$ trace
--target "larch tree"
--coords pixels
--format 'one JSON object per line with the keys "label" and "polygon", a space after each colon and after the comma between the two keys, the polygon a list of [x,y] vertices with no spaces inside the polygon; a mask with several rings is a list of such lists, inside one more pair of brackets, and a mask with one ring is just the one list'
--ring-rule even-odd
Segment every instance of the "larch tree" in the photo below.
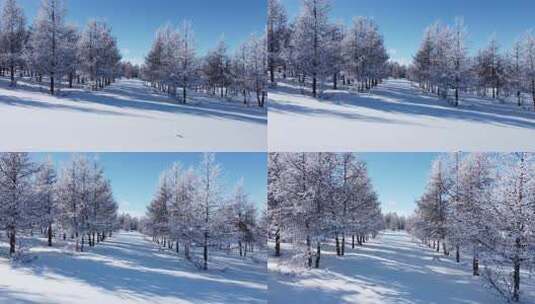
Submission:
{"label": "larch tree", "polygon": [[15,73],[18,67],[22,67],[24,64],[24,58],[23,53],[28,32],[26,26],[26,20],[22,8],[18,5],[16,0],[6,0],[2,10],[2,18],[0,22],[0,61],[9,68],[11,80],[11,87],[16,85]]}

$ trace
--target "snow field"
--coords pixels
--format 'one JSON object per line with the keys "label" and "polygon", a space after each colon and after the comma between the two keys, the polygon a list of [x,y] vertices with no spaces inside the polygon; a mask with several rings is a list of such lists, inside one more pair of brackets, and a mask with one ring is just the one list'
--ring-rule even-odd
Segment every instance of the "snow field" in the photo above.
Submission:
{"label": "snow field", "polygon": [[[498,303],[501,301],[482,285],[480,278],[472,276],[469,257],[463,258],[460,264],[455,263],[454,257],[445,257],[441,254],[421,245],[409,235],[403,232],[384,232],[376,239],[360,247],[353,249],[346,245],[346,253],[344,257],[337,257],[333,246],[323,246],[322,268],[303,272],[297,271],[284,262],[284,249],[282,260],[270,258],[268,262],[269,275],[268,279],[269,293],[269,303],[357,303],[361,304],[390,303],[415,304],[426,303],[444,304],[461,303],[481,304]],[[532,303],[535,298],[535,284],[526,274],[523,278],[524,290],[524,303]]]}
{"label": "snow field", "polygon": [[[0,256],[0,303],[181,303],[267,303],[266,265],[234,255],[213,251],[211,258],[214,265],[221,265],[218,270],[199,271],[194,265],[171,253],[160,250],[143,235],[135,232],[122,232],[115,234],[112,238],[84,253],[73,253],[65,243],[60,243],[51,248],[45,246],[45,241],[41,240],[41,246],[32,248],[30,252],[38,257],[31,263],[11,264],[4,258]],[[5,251],[7,244],[1,243],[1,251]]]}
{"label": "snow field", "polygon": [[184,105],[177,104],[169,97],[155,93],[141,81],[122,79],[101,91],[92,92],[79,89],[64,89],[61,97],[51,96],[47,94],[45,89],[22,82],[15,88],[10,88],[8,79],[0,79],[0,133],[2,138],[0,149],[6,151],[45,151],[78,152],[82,151],[115,152],[119,151],[138,152],[165,152],[169,151],[194,152],[200,151],[239,152],[265,151],[267,123],[266,110],[223,101],[201,95],[193,96],[190,104]]}
{"label": "snow field", "polygon": [[529,139],[535,138],[535,112],[527,111],[511,104],[502,104],[492,100],[470,97],[463,98],[459,107],[455,108],[447,102],[424,93],[408,81],[388,79],[369,93],[357,94],[342,90],[336,91],[326,90],[322,101],[303,94],[300,88],[290,83],[279,83],[278,87],[270,91],[270,96],[268,138],[270,151],[329,152],[387,152],[486,151],[505,152],[528,151],[535,149],[535,141]]}

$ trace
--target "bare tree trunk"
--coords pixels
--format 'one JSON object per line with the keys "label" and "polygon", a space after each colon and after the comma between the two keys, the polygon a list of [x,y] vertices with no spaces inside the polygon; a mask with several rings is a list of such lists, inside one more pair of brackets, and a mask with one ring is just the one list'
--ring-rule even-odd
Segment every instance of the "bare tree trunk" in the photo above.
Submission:
{"label": "bare tree trunk", "polygon": [[208,269],[208,233],[206,230],[204,233],[203,256],[204,260],[203,269],[206,270]]}
{"label": "bare tree trunk", "polygon": [[280,257],[280,229],[277,229],[275,237],[275,255],[276,257]]}
{"label": "bare tree trunk", "polygon": [[317,244],[317,250],[315,264],[315,268],[319,268],[320,266],[321,250],[321,244],[319,241]]}
{"label": "bare tree trunk", "polygon": [[11,257],[14,253],[15,255],[16,247],[16,230],[12,228],[9,235],[10,239],[10,255]]}
{"label": "bare tree trunk", "polygon": [[48,228],[48,246],[51,247],[52,247],[52,225],[53,224],[49,223]]}

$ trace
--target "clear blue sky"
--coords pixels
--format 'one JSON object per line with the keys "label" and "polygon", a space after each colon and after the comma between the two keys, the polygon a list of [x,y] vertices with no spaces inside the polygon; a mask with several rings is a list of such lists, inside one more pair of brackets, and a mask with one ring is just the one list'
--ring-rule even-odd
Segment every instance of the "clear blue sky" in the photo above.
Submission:
{"label": "clear blue sky", "polygon": [[[198,45],[201,54],[214,47],[223,35],[230,46],[235,48],[253,33],[261,33],[265,30],[267,0],[142,0],[66,0],[68,12],[67,20],[82,27],[91,19],[105,20],[113,27],[113,33],[117,36],[120,49],[124,58],[138,62],[142,60],[148,51],[157,28],[169,22],[173,24],[179,24],[184,20],[192,21]],[[32,21],[36,14],[41,0],[18,0],[24,9],[27,17]]]}
{"label": "clear blue sky", "polygon": [[[177,161],[181,163],[183,167],[197,166],[202,157],[202,153],[90,153],[84,155],[92,159],[97,158],[99,162],[104,168],[106,176],[111,180],[115,198],[120,206],[120,211],[125,211],[137,216],[143,215],[155,192],[161,173]],[[225,195],[232,193],[237,182],[243,177],[244,186],[252,201],[256,203],[259,209],[264,209],[266,205],[267,195],[267,155],[263,153],[217,153],[216,160],[222,167],[221,181]],[[60,167],[72,159],[72,153],[37,153],[30,155],[37,161],[41,161],[51,156],[55,164]]]}
{"label": "clear blue sky", "polygon": [[[364,16],[373,17],[378,23],[385,37],[386,45],[393,59],[400,61],[410,61],[418,47],[425,27],[438,20],[452,24],[455,17],[463,17],[469,31],[469,41],[472,51],[486,44],[491,36],[495,33],[503,48],[510,48],[514,40],[530,29],[535,28],[535,0],[449,0],[445,1],[427,0],[332,0],[332,21],[340,20],[348,25],[354,16]],[[290,16],[295,16],[299,10],[301,0],[281,0],[287,8]]]}
{"label": "clear blue sky", "polygon": [[426,185],[427,179],[430,173],[432,162],[441,154],[431,153],[359,153],[359,158],[367,163],[370,175],[373,185],[379,196],[382,206],[383,212],[396,212],[401,215],[411,215],[416,206],[415,201],[422,195]]}

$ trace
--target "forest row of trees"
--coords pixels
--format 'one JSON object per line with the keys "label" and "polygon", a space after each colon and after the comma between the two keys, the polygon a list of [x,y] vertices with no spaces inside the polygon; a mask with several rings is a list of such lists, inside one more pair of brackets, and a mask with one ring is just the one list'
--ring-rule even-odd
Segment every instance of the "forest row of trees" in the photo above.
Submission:
{"label": "forest row of trees", "polygon": [[[182,246],[184,256],[195,263],[204,270],[208,269],[209,253],[209,248],[224,250],[237,250],[241,256],[246,256],[249,252],[253,252],[256,246],[264,247],[266,243],[266,221],[265,216],[259,216],[256,206],[249,198],[243,186],[243,181],[239,182],[232,193],[225,195],[221,185],[220,176],[222,171],[220,166],[216,163],[214,154],[206,153],[197,168],[184,168],[178,162],[162,174],[159,185],[154,197],[147,210],[146,221],[142,224],[144,233],[152,235],[154,241],[161,246],[174,249],[179,253]],[[197,262],[191,255],[191,246],[202,248],[203,258]]]}
{"label": "forest row of trees", "polygon": [[468,32],[462,19],[458,18],[453,26],[436,23],[426,29],[423,40],[410,69],[409,74],[411,79],[418,82],[422,88],[445,98],[450,94],[454,95],[455,105],[459,105],[460,93],[462,92],[497,98],[513,97],[520,107],[524,102],[524,95],[530,95],[535,107],[535,36],[532,32],[528,32],[516,41],[510,50],[503,52],[495,37],[491,39],[486,47],[473,56],[469,56],[468,37]]}
{"label": "forest row of trees", "polygon": [[80,84],[89,85],[96,90],[112,83],[119,74],[121,70],[119,65],[121,58],[117,45],[116,38],[112,36],[111,29],[106,23],[99,21],[90,21],[81,32],[74,26],[66,23],[66,9],[64,0],[42,0],[37,16],[30,27],[26,25],[26,18],[22,9],[15,0],[5,0],[3,4],[0,25],[0,76],[10,76],[12,86],[16,86],[17,78],[29,77],[39,82],[48,81],[51,94],[55,94],[59,86],[66,82],[69,87],[73,87],[73,82]]}
{"label": "forest row of trees", "polygon": [[293,22],[289,22],[287,13],[280,0],[268,0],[268,24],[267,28],[268,42],[268,69],[271,83],[275,84],[277,75],[283,78],[291,77],[297,78],[300,84],[304,85],[311,84],[313,97],[320,95],[324,83],[331,82],[333,89],[337,89],[340,81],[343,85],[351,85],[362,91],[377,85],[389,72],[388,63],[389,57],[386,50],[383,37],[376,23],[373,19],[362,17],[355,18],[351,26],[347,28],[343,25],[331,23],[329,19],[330,5],[330,0],[303,0],[303,4],[300,14]]}
{"label": "forest row of trees", "polygon": [[385,229],[387,229],[395,231],[402,230],[406,230],[407,226],[407,217],[402,215],[399,215],[395,212],[389,212],[384,215],[384,219]]}
{"label": "forest row of trees", "polygon": [[167,25],[158,30],[151,49],[145,60],[141,74],[144,80],[150,82],[152,86],[179,99],[183,103],[187,103],[188,89],[213,95],[218,95],[222,98],[241,98],[244,104],[248,104],[254,99],[259,107],[263,107],[267,98],[267,85],[266,66],[267,58],[265,37],[259,37],[252,34],[249,39],[238,48],[234,55],[229,55],[227,46],[224,41],[220,41],[216,49],[201,57],[197,56],[194,34],[190,22],[184,22],[182,26],[177,29]]}
{"label": "forest row of trees", "polygon": [[75,157],[58,173],[51,160],[41,163],[37,163],[31,159],[27,153],[1,153],[0,158],[0,230],[6,233],[10,247],[10,256],[15,255],[19,250],[22,243],[21,237],[32,235],[39,233],[48,238],[48,246],[52,246],[54,238],[74,240],[76,245],[76,251],[83,251],[85,242],[91,247],[111,235],[116,223],[118,206],[114,199],[110,183],[99,164],[82,156]]}
{"label": "forest row of trees", "polygon": [[350,241],[354,249],[356,244],[361,245],[371,237],[375,237],[380,230],[384,229],[384,223],[377,195],[373,189],[365,163],[359,160],[351,153],[340,154],[332,153],[273,153],[269,155],[268,188],[268,213],[270,224],[269,237],[275,243],[275,256],[281,256],[281,243],[290,243],[301,250],[298,258],[304,257],[306,267],[320,267],[321,245],[331,240],[335,241],[337,254],[344,257],[346,242]]}
{"label": "forest row of trees", "polygon": [[[523,153],[511,154],[459,154],[437,159],[433,165],[425,192],[419,200],[416,214],[409,222],[411,233],[436,250],[448,255],[453,252],[460,263],[461,253],[465,253],[471,255],[473,272],[475,276],[482,274],[490,286],[508,300],[518,302],[520,297],[520,278],[521,270],[530,271],[535,260],[535,155]],[[484,271],[480,271],[480,265],[485,266]]]}

